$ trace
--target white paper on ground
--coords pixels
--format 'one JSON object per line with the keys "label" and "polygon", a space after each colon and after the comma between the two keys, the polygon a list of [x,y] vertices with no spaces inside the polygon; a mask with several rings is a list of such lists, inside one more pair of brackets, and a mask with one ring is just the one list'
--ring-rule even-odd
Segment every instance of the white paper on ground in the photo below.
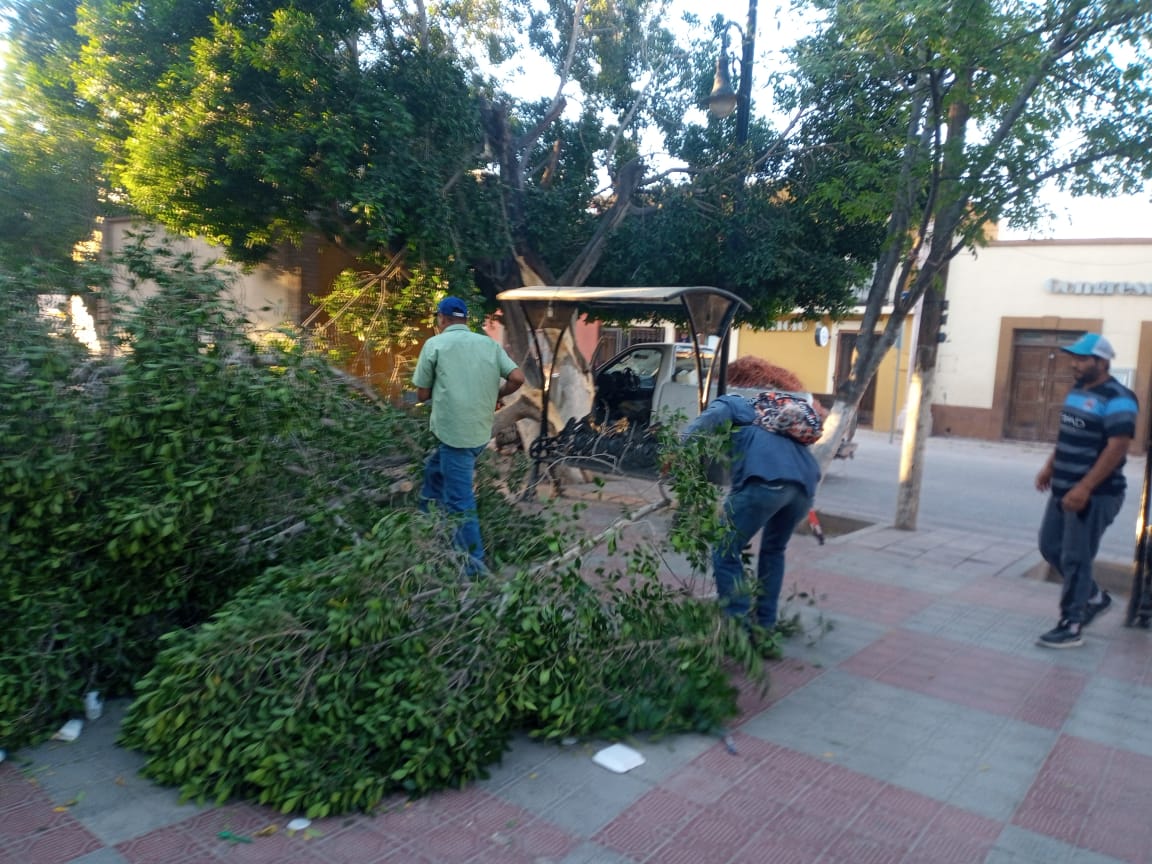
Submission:
{"label": "white paper on ground", "polygon": [[311,824],[311,820],[306,818],[300,817],[302,818],[296,818],[287,823],[287,829],[293,831],[298,831],[307,829]]}
{"label": "white paper on ground", "polygon": [[68,742],[76,740],[79,736],[83,727],[83,721],[77,719],[73,719],[66,722],[53,736],[53,740],[65,741]]}
{"label": "white paper on ground", "polygon": [[643,764],[646,760],[641,753],[625,745],[617,743],[601,750],[592,757],[595,763],[616,773],[624,773]]}

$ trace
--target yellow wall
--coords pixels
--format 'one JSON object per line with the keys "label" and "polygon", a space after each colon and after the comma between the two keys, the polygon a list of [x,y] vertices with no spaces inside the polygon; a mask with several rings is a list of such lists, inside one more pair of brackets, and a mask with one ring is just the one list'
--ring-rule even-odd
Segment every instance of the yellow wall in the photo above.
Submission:
{"label": "yellow wall", "polygon": [[737,344],[737,357],[754,356],[789,370],[800,378],[806,390],[816,393],[830,392],[831,386],[831,376],[834,369],[830,364],[833,342],[822,349],[815,344],[815,321],[782,321],[784,327],[804,327],[799,331],[782,330],[758,331],[741,327]]}
{"label": "yellow wall", "polygon": [[[832,331],[828,346],[820,347],[815,342],[816,322],[796,320],[782,322],[777,329],[763,332],[741,327],[738,335],[736,357],[752,355],[788,369],[799,377],[808,391],[820,394],[831,394],[834,384],[840,333],[858,332],[860,317],[851,317],[838,323],[825,318],[822,323]],[[901,423],[900,413],[904,407],[908,384],[909,352],[916,321],[911,317],[904,322],[904,334],[901,342],[887,353],[880,366],[875,380],[874,429],[878,431],[891,431],[895,415],[897,425]],[[882,330],[888,319],[883,316],[877,329]]]}

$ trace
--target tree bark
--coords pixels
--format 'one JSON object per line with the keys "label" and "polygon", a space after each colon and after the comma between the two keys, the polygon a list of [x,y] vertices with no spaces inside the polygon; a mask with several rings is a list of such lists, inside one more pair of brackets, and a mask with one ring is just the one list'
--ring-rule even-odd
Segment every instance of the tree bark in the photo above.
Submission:
{"label": "tree bark", "polygon": [[936,369],[934,365],[927,368],[916,370],[913,375],[907,401],[907,418],[903,434],[896,513],[894,527],[901,530],[915,531],[917,527],[918,510],[923,477],[926,442],[931,433],[931,408]]}

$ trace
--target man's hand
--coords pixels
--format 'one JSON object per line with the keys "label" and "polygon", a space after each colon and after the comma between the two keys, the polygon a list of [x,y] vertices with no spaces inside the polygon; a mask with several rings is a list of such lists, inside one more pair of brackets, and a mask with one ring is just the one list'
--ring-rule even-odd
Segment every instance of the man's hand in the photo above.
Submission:
{"label": "man's hand", "polygon": [[1035,478],[1035,486],[1038,491],[1042,492],[1046,492],[1050,489],[1053,472],[1053,460],[1049,459]]}
{"label": "man's hand", "polygon": [[1091,497],[1091,489],[1087,487],[1081,482],[1067,492],[1061,500],[1061,508],[1064,512],[1075,513],[1080,513],[1087,507]]}

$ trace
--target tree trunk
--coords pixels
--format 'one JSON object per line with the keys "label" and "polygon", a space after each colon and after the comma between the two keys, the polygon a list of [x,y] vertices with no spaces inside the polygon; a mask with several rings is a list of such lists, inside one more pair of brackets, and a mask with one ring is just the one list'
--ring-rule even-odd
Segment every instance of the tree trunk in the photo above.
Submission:
{"label": "tree trunk", "polygon": [[812,452],[820,467],[822,478],[826,473],[826,469],[831,463],[841,443],[846,437],[851,428],[857,413],[859,398],[849,399],[838,396],[835,399],[827,417],[824,422],[824,433],[817,443],[812,446]]}
{"label": "tree trunk", "polygon": [[926,442],[931,433],[931,408],[935,377],[935,365],[916,370],[913,375],[908,395],[905,427],[903,432],[896,514],[894,525],[898,530],[916,531],[919,502],[924,468]]}

